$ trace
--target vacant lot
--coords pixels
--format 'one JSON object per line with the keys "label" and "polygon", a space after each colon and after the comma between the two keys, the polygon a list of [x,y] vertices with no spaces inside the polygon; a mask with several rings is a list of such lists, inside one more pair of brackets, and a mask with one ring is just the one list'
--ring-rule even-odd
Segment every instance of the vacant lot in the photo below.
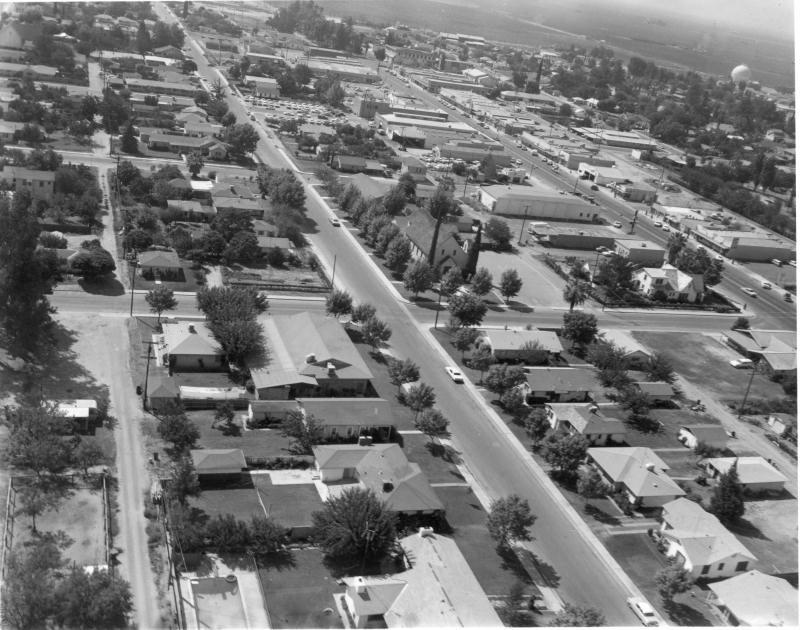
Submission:
{"label": "vacant lot", "polygon": [[[655,351],[662,353],[670,359],[678,373],[685,377],[689,382],[710,393],[720,400],[741,400],[750,376],[750,370],[738,370],[732,367],[728,361],[734,358],[740,358],[739,354],[722,343],[717,337],[696,333],[673,333],[633,332],[635,339]],[[753,380],[750,397],[768,399],[784,397],[783,388],[757,372]]]}
{"label": "vacant lot", "polygon": [[[62,552],[64,558],[81,566],[106,564],[105,547],[105,533],[103,519],[103,494],[101,489],[73,487],[70,496],[53,508],[36,517],[37,534],[63,532],[71,543]],[[29,516],[20,515],[15,517],[13,547],[38,539],[31,528],[31,520]],[[17,507],[22,506],[22,496],[17,494]]]}
{"label": "vacant lot", "polygon": [[796,499],[787,494],[779,499],[745,501],[745,515],[738,525],[731,526],[731,530],[737,537],[758,559],[753,567],[770,574],[796,573],[798,568],[797,513],[798,505]]}
{"label": "vacant lot", "polygon": [[341,620],[336,610],[334,596],[344,593],[344,587],[337,584],[324,561],[323,555],[318,549],[299,549],[292,551],[290,560],[272,563],[268,561],[260,563],[259,575],[265,595],[271,623],[273,628],[343,628]]}

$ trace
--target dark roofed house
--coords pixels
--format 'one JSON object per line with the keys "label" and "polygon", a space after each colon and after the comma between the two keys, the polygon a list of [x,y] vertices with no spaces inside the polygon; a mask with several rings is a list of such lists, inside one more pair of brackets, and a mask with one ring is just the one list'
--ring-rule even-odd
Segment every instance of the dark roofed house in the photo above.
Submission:
{"label": "dark roofed house", "polygon": [[5,165],[0,173],[0,180],[6,182],[12,186],[17,193],[23,190],[28,190],[34,199],[50,200],[54,194],[55,171],[42,171],[13,166]]}
{"label": "dark roofed house", "polygon": [[156,413],[163,411],[171,405],[177,405],[180,401],[180,392],[179,387],[175,379],[168,377],[151,376],[148,381],[146,401],[145,408]]}
{"label": "dark roofed house", "polygon": [[183,270],[177,253],[171,249],[159,249],[155,250],[147,250],[139,253],[137,266],[140,270],[140,274],[145,277],[150,276],[170,280],[178,280],[183,277]]}
{"label": "dark roofed house", "polygon": [[[456,225],[445,223],[441,223],[435,249],[433,265],[442,275],[454,267],[462,271],[469,260],[469,245],[471,241],[462,241]],[[407,217],[398,217],[397,222],[401,230],[409,240],[411,244],[412,256],[415,260],[423,260],[430,263],[429,257],[433,240],[436,221],[426,209],[419,208]]]}
{"label": "dark roofed house", "polygon": [[37,22],[25,23],[17,21],[7,22],[0,27],[0,48],[20,49],[31,49],[35,41],[42,33],[43,22]]}
{"label": "dark roofed house", "polygon": [[658,382],[635,382],[631,385],[641,393],[646,396],[650,403],[667,403],[671,401],[675,394],[672,385],[667,382],[656,381]]}
{"label": "dark roofed house", "polygon": [[270,250],[277,249],[281,251],[285,255],[291,251],[293,246],[291,241],[287,238],[281,237],[257,236],[257,240],[258,246],[262,254],[267,254]]}
{"label": "dark roofed house", "polygon": [[381,398],[298,398],[297,403],[305,417],[313,416],[321,426],[326,440],[346,439],[355,438],[362,435],[368,435],[379,441],[388,441],[392,435],[393,421],[391,409],[389,402]]}
{"label": "dark roofed house", "polygon": [[237,482],[241,480],[243,470],[247,468],[245,457],[241,449],[192,449],[190,453],[194,467],[201,485]]}
{"label": "dark roofed house", "polygon": [[215,139],[207,136],[201,137],[193,137],[176,135],[154,134],[149,136],[147,144],[149,149],[166,150],[178,153],[186,153],[194,151],[198,151],[206,156],[210,147],[218,143]]}
{"label": "dark roofed house", "polygon": [[526,382],[519,386],[529,403],[540,402],[586,402],[594,390],[598,389],[599,385],[594,370],[588,369],[574,368],[531,367],[526,370]]}
{"label": "dark roofed house", "polygon": [[256,198],[250,199],[246,198],[228,197],[213,195],[212,202],[218,213],[228,212],[232,212],[245,214],[255,219],[263,219],[264,213],[272,208],[271,203],[267,200]]}
{"label": "dark roofed house", "polygon": [[590,445],[604,445],[625,442],[626,428],[621,420],[605,416],[596,403],[546,403],[545,409],[550,426],[557,431],[565,431],[571,434],[579,434],[586,438]]}
{"label": "dark roofed house", "polygon": [[358,173],[364,171],[366,167],[366,160],[360,157],[354,156],[339,155],[334,158],[334,167],[338,170],[344,172]]}

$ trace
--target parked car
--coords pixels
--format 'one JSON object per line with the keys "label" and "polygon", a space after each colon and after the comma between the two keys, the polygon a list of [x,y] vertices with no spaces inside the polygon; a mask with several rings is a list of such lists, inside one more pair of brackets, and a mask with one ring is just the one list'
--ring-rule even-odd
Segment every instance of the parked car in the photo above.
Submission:
{"label": "parked car", "polygon": [[774,265],[780,267],[784,264],[783,263],[781,260],[777,259],[772,259],[771,262]]}
{"label": "parked car", "polygon": [[617,228],[622,228],[622,223],[619,221],[615,221],[612,225]]}
{"label": "parked car", "polygon": [[784,301],[788,302],[792,302],[792,297],[791,293],[787,292],[785,292],[783,296]]}
{"label": "parked car", "polygon": [[590,186],[590,189],[593,191],[599,191],[599,187],[598,186],[593,184],[593,185]]}
{"label": "parked car", "polygon": [[766,281],[762,281],[761,286],[765,289],[770,290],[772,287],[771,283]]}
{"label": "parked car", "polygon": [[753,366],[753,361],[745,358],[746,359],[734,359],[729,361],[730,365],[737,369],[741,369],[748,368]]}
{"label": "parked car", "polygon": [[671,231],[670,225],[662,224],[662,228],[661,226],[662,231],[669,232]]}
{"label": "parked car", "polygon": [[791,260],[787,263],[792,267],[795,267],[796,269],[796,262],[795,260]]}
{"label": "parked car", "polygon": [[335,227],[340,227],[341,225],[341,223],[339,219],[335,217],[330,217],[330,223]]}
{"label": "parked car", "polygon": [[445,370],[452,380],[457,383],[464,383],[464,378],[462,372],[458,368],[450,366],[446,366]]}
{"label": "parked car", "polygon": [[757,292],[754,290],[748,287],[741,287],[741,290],[746,294],[752,297],[757,297]]}
{"label": "parked car", "polygon": [[646,626],[660,626],[660,621],[654,609],[648,602],[643,599],[635,597],[627,598],[628,605],[640,621]]}
{"label": "parked car", "polygon": [[655,221],[653,225],[656,227],[662,227],[663,225],[664,224],[660,221]]}

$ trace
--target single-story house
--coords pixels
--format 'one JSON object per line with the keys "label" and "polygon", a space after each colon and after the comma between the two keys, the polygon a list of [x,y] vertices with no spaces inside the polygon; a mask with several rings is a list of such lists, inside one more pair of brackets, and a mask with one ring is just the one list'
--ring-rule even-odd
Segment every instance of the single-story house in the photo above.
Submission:
{"label": "single-story house", "polygon": [[563,403],[570,402],[585,402],[591,398],[591,392],[598,388],[598,382],[592,369],[574,368],[530,367],[526,372],[526,382],[519,386],[529,404],[542,401]]}
{"label": "single-story house", "polygon": [[[207,120],[207,115],[203,109],[198,112],[192,111],[182,111],[175,115],[175,121],[180,125],[205,123]],[[146,141],[143,137],[142,141]]]}
{"label": "single-story house", "polygon": [[419,159],[413,156],[406,156],[402,158],[401,175],[407,173],[416,181],[423,181],[427,182],[427,167],[425,163]]}
{"label": "single-story house", "polygon": [[558,356],[563,351],[563,347],[555,332],[535,329],[527,330],[517,330],[513,329],[497,330],[482,330],[475,344],[477,348],[484,346],[489,348],[497,361],[525,361],[530,358],[531,346],[537,346],[553,356]]}
{"label": "single-story house", "polygon": [[393,420],[389,402],[381,398],[297,398],[297,404],[305,417],[313,416],[322,427],[324,439],[330,440],[356,438],[361,435],[369,435],[378,441],[388,441],[392,436]]}
{"label": "single-story house", "polygon": [[400,543],[407,568],[403,572],[388,576],[345,577],[341,580],[345,586],[342,602],[355,628],[365,628],[382,621],[382,626],[390,629],[451,627],[498,628],[503,625],[497,613],[453,539],[422,529],[417,533],[401,538]]}
{"label": "single-story house", "polygon": [[216,209],[211,206],[205,206],[196,200],[167,200],[167,209],[174,211],[179,212],[181,220],[194,221],[210,221],[216,214]]}
{"label": "single-story house", "polygon": [[797,333],[793,330],[774,330],[752,329],[746,330],[739,329],[723,331],[723,336],[727,344],[751,360],[761,362],[771,375],[787,375],[796,374],[797,368]]}
{"label": "single-story house", "polygon": [[671,301],[693,303],[701,301],[704,295],[704,283],[702,274],[686,274],[670,264],[665,264],[659,268],[645,267],[634,272],[634,288],[648,298],[659,301]]}
{"label": "single-story house", "polygon": [[584,436],[591,445],[596,446],[618,443],[624,443],[626,434],[626,426],[621,420],[604,416],[596,403],[546,403],[545,410],[549,424],[554,430],[565,431],[572,435],[577,434]]}
{"label": "single-story house", "polygon": [[220,124],[216,124],[203,121],[204,122],[186,122],[184,126],[184,132],[186,136],[198,137],[207,136],[218,136],[222,131],[224,127]]}
{"label": "single-story house", "polygon": [[796,416],[784,413],[770,413],[767,418],[767,427],[780,436],[784,436],[790,431],[792,427],[796,426]]}
{"label": "single-story house", "polygon": [[789,582],[781,578],[764,574],[756,570],[751,571],[722,581],[709,584],[709,588],[715,597],[708,600],[719,609],[727,623],[731,625],[759,627],[772,627],[777,626],[798,627],[798,592]]}
{"label": "single-story house", "polygon": [[207,325],[203,322],[195,322],[179,321],[177,322],[163,322],[162,327],[163,333],[158,337],[157,354],[162,365],[169,367],[171,371],[225,371],[225,358],[223,349],[213,336]]}
{"label": "single-story house", "polygon": [[261,219],[254,219],[251,223],[254,231],[257,236],[275,237],[278,233],[278,228],[273,224]]}
{"label": "single-story house", "polygon": [[682,497],[664,505],[661,517],[662,523],[658,533],[667,544],[666,555],[677,560],[680,566],[691,574],[692,579],[709,579],[726,578],[745,572],[757,558],[713,515],[707,512],[695,502]]}
{"label": "single-story house", "polygon": [[332,166],[336,169],[342,172],[355,173],[363,172],[366,167],[366,159],[357,156],[337,155],[333,160]]}
{"label": "single-story house", "polygon": [[701,443],[716,449],[726,449],[728,444],[728,434],[721,425],[705,424],[682,425],[678,432],[678,440],[685,446],[692,449],[696,448]]}
{"label": "single-story house", "polygon": [[24,190],[29,191],[33,199],[50,201],[54,193],[55,171],[49,171],[33,170],[27,168],[5,165],[0,172],[0,181],[7,183],[17,192]]}
{"label": "single-story house", "polygon": [[200,137],[160,134],[154,134],[149,136],[147,143],[149,149],[157,149],[170,151],[176,153],[190,153],[196,151],[206,156],[211,146],[215,145],[218,141],[211,137],[205,136]]}
{"label": "single-story house", "polygon": [[647,397],[648,402],[657,404],[660,403],[667,403],[671,401],[675,395],[673,387],[669,382],[656,381],[654,382],[633,382],[632,386],[642,394]]}
{"label": "single-story house", "polygon": [[283,422],[293,413],[298,413],[301,411],[296,400],[250,400],[248,406],[248,419],[255,421],[265,421],[269,424],[279,424]]}
{"label": "single-story house", "polygon": [[238,482],[242,476],[242,471],[247,468],[245,457],[241,449],[191,449],[190,454],[200,484]]}
{"label": "single-story house", "polygon": [[170,406],[179,404],[180,400],[180,391],[178,383],[174,379],[169,377],[151,376],[148,380],[145,405],[145,409],[157,413],[161,412]]}
{"label": "single-story house", "polygon": [[224,143],[220,142],[216,142],[208,148],[208,157],[214,160],[225,160],[228,155],[228,146]]}
{"label": "single-story house", "polygon": [[588,460],[616,490],[624,492],[631,506],[637,508],[657,508],[686,494],[665,472],[671,468],[650,449],[646,447],[606,447],[588,449]]}
{"label": "single-story house", "polygon": [[183,53],[180,49],[172,45],[166,45],[154,49],[153,51],[157,56],[166,57],[179,60],[184,58]]}
{"label": "single-story house", "polygon": [[293,246],[292,242],[288,238],[264,236],[257,236],[258,246],[262,254],[266,254],[269,251],[276,248],[286,255],[292,250]]}
{"label": "single-story house", "polygon": [[408,462],[400,446],[393,444],[349,445],[320,445],[313,447],[316,469],[329,494],[340,492],[350,484],[372,490],[380,500],[384,502],[388,510],[399,515],[434,515],[443,513],[444,505],[429,484],[428,479],[417,464]]}
{"label": "single-story house", "polygon": [[142,276],[148,273],[165,280],[177,279],[182,275],[182,267],[177,253],[171,249],[159,249],[157,250],[147,250],[139,253],[137,265]]}
{"label": "single-story house", "polygon": [[632,349],[624,354],[623,359],[626,369],[631,370],[645,370],[649,367],[652,356],[647,352],[640,349]]}
{"label": "single-story house", "polygon": [[259,316],[270,353],[269,362],[265,365],[251,365],[251,374],[259,399],[290,399],[302,397],[341,397],[348,398],[364,396],[370,392],[373,375],[342,326],[337,320],[317,313],[303,312],[292,315]]}
{"label": "single-story house", "polygon": [[91,399],[77,399],[75,400],[58,400],[51,403],[54,407],[57,414],[71,421],[74,430],[81,433],[88,433],[97,416],[98,410],[98,406],[96,401]]}
{"label": "single-story house", "polygon": [[729,471],[732,466],[736,466],[740,484],[747,492],[781,492],[784,488],[787,478],[761,456],[751,456],[749,457],[723,457],[702,459],[699,465],[711,479],[717,479],[723,474]]}
{"label": "single-story house", "polygon": [[233,212],[246,214],[255,219],[262,219],[265,211],[271,209],[271,205],[269,201],[258,198],[247,198],[225,197],[215,195],[212,198],[212,202],[218,213],[225,212]]}

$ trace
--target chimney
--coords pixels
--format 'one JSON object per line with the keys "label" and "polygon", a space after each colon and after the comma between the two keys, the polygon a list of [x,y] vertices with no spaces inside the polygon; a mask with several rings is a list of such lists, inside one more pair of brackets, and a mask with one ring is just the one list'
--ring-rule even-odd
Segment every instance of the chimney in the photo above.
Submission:
{"label": "chimney", "polygon": [[196,334],[196,330],[194,325],[193,324],[189,324],[188,328],[188,332],[192,334]]}
{"label": "chimney", "polygon": [[310,353],[305,357],[305,362],[308,364],[314,363],[316,361],[316,357],[314,353]]}
{"label": "chimney", "polygon": [[355,578],[356,586],[356,593],[361,595],[366,593],[366,586],[362,577],[357,577]]}
{"label": "chimney", "polygon": [[389,493],[393,491],[394,487],[393,483],[391,482],[384,482],[382,488],[384,493]]}
{"label": "chimney", "polygon": [[596,405],[594,404],[589,407],[589,411],[594,414],[596,415],[599,414],[599,407]]}
{"label": "chimney", "polygon": [[654,472],[655,468],[654,464],[650,462],[649,462],[645,464],[646,471],[647,470],[651,472]]}
{"label": "chimney", "polygon": [[335,375],[336,368],[334,363],[328,362],[326,368],[327,366],[327,372],[328,376],[332,376]]}

